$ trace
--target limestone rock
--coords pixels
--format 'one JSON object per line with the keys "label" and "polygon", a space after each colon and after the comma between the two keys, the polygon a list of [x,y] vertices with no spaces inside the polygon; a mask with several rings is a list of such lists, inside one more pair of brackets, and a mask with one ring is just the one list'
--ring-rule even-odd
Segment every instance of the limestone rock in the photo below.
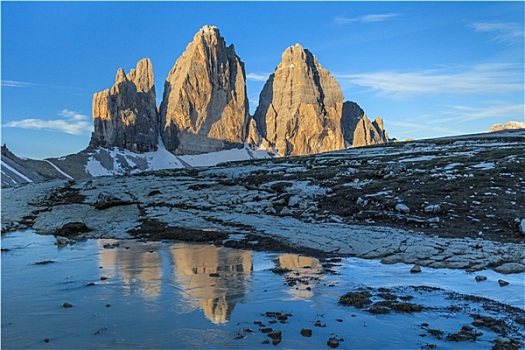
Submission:
{"label": "limestone rock", "polygon": [[93,110],[94,130],[90,143],[90,147],[117,147],[140,153],[157,150],[157,113],[153,71],[151,61],[146,58],[138,62],[136,69],[131,69],[127,76],[122,68],[118,70],[115,83],[112,88],[94,94],[92,106]]}
{"label": "limestone rock", "polygon": [[389,142],[389,138],[387,133],[384,129],[384,124],[382,119],[378,117],[373,122],[369,120],[362,108],[356,102],[346,101],[343,105],[342,117],[341,121],[345,143],[346,146],[358,147],[379,144],[384,144]]}
{"label": "limestone rock", "polygon": [[410,271],[412,273],[421,273],[421,271],[422,271],[420,266],[416,264],[416,265],[413,266]]}
{"label": "limestone rock", "polygon": [[410,212],[410,208],[404,204],[400,204],[402,203],[395,205],[395,210],[398,212],[404,213],[408,213]]}
{"label": "limestone rock", "polygon": [[506,130],[510,130],[525,129],[525,122],[511,121],[510,121],[506,123],[502,125],[503,124],[495,124],[491,126],[490,131],[490,132],[494,132]]}
{"label": "limestone rock", "polygon": [[354,133],[360,120],[365,116],[365,112],[357,103],[350,101],[346,101],[343,105],[341,122],[344,139],[346,147],[352,147],[354,138]]}
{"label": "limestone rock", "polygon": [[225,149],[242,147],[246,137],[249,110],[246,89],[244,64],[236,54],[233,45],[227,46],[217,27],[204,26],[195,35],[193,40],[171,70],[165,83],[163,98],[160,108],[160,125],[163,142],[169,151],[179,154],[196,154],[217,151]]}
{"label": "limestone rock", "polygon": [[266,83],[260,95],[259,104],[254,116],[259,133],[274,149],[281,156],[313,154],[327,151],[343,149],[344,145],[342,134],[341,123],[343,96],[339,85],[333,76],[318,63],[317,58],[310,52],[297,44],[286,49],[282,55],[282,60]]}

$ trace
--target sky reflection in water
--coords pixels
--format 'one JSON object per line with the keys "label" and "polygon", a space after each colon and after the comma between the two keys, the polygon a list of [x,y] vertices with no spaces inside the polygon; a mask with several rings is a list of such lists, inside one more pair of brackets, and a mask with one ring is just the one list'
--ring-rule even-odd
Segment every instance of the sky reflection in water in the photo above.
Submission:
{"label": "sky reflection in water", "polygon": [[[504,288],[496,287],[499,275],[491,271],[482,272],[490,279],[482,284],[474,282],[474,276],[461,271],[443,270],[427,270],[420,276],[411,275],[406,265],[382,265],[377,262],[358,259],[345,259],[335,269],[339,274],[325,274],[319,260],[298,255],[246,251],[208,245],[167,242],[89,240],[61,248],[55,247],[53,236],[41,236],[28,231],[9,233],[2,236],[2,247],[10,250],[2,253],[2,347],[8,348],[186,348],[267,348],[261,342],[268,339],[253,322],[260,321],[283,332],[283,346],[290,348],[325,348],[327,339],[335,334],[348,339],[339,348],[417,348],[427,343],[437,343],[441,349],[454,348],[457,344],[421,337],[420,323],[431,321],[433,327],[452,332],[471,322],[469,313],[427,312],[410,315],[372,315],[360,310],[340,306],[336,303],[341,295],[362,286],[386,287],[426,283],[465,293],[481,294],[514,305],[523,304],[523,274],[504,277],[512,284]],[[430,305],[451,305],[441,291],[422,294],[414,293],[414,302]],[[294,314],[286,324],[269,324],[269,319],[263,316],[266,310]],[[466,348],[489,347],[496,334],[486,331],[477,341],[460,344]],[[314,329],[314,338],[304,338],[299,334],[302,327]],[[254,329],[242,340],[235,340],[239,328]],[[272,273],[276,267],[291,271],[284,274]],[[315,320],[321,320],[327,328],[314,327]],[[64,301],[74,305],[71,309],[62,308]],[[35,265],[44,260],[55,261],[45,265]]]}

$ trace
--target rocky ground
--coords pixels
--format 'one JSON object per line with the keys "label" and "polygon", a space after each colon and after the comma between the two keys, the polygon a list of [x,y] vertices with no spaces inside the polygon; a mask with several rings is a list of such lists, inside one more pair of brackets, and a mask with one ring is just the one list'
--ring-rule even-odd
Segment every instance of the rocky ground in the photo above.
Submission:
{"label": "rocky ground", "polygon": [[60,181],[31,184],[2,190],[2,231],[32,227],[36,232],[78,239],[84,237],[127,238],[131,236],[149,239],[178,239],[192,241],[209,241],[233,247],[301,252],[318,255],[353,256],[380,259],[385,263],[403,262],[422,266],[456,268],[474,271],[489,268],[504,273],[525,272],[525,254],[523,250],[525,222],[525,136],[522,131],[508,134],[493,134],[460,139],[444,139],[421,142],[401,143],[378,147],[359,148],[310,156],[227,163],[217,167],[168,170],[116,177],[100,177],[92,180]]}

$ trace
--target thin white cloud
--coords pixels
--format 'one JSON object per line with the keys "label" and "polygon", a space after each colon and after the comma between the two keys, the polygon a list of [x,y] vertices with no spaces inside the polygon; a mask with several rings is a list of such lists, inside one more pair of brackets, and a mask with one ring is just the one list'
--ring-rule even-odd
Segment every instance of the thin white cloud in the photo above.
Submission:
{"label": "thin white cloud", "polygon": [[248,80],[261,82],[265,82],[267,81],[270,74],[262,73],[250,73],[246,75],[246,79]]}
{"label": "thin white cloud", "polygon": [[49,120],[30,118],[11,122],[1,125],[5,127],[39,130],[57,131],[73,135],[89,134],[93,131],[93,127],[92,123],[87,116],[72,110],[64,109],[57,114],[63,118],[61,119],[53,119]]}
{"label": "thin white cloud", "polygon": [[10,80],[2,80],[1,82],[1,86],[4,87],[9,87],[22,88],[27,87],[36,86],[37,84],[26,82]]}
{"label": "thin white cloud", "polygon": [[494,34],[493,41],[501,43],[519,43],[523,44],[523,42],[525,35],[524,29],[522,24],[513,23],[495,22],[476,22],[470,26],[477,32],[485,32]]}
{"label": "thin white cloud", "polygon": [[432,123],[424,122],[418,122],[418,123],[406,121],[397,121],[393,120],[388,122],[389,126],[396,128],[394,137],[403,138],[409,137],[411,138],[417,135],[422,133],[429,134],[429,132],[438,135],[450,135],[465,134],[465,130],[454,129],[446,127],[436,126],[429,125]]}
{"label": "thin white cloud", "polygon": [[450,117],[437,119],[432,122],[435,123],[457,123],[477,121],[488,119],[496,119],[525,121],[525,105],[521,104],[502,104],[498,103],[490,106],[475,106],[477,107],[456,105],[457,106],[450,106],[448,110],[443,113],[446,115],[450,115]]}
{"label": "thin white cloud", "polygon": [[383,22],[395,18],[401,15],[398,13],[386,13],[384,14],[373,14],[365,15],[357,17],[351,17],[339,16],[333,19],[336,25],[346,25],[357,22],[360,23],[368,23]]}
{"label": "thin white cloud", "polygon": [[503,94],[523,90],[523,65],[507,64],[483,64],[470,67],[434,69],[408,72],[385,71],[351,74],[336,74],[335,77],[343,83],[365,87],[394,98],[401,98],[429,94]]}

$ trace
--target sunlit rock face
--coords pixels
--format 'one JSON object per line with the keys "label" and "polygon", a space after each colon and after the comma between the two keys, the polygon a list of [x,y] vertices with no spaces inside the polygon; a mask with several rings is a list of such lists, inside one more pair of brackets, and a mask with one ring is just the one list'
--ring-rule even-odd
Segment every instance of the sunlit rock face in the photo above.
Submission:
{"label": "sunlit rock face", "polygon": [[378,117],[374,121],[370,121],[363,110],[356,102],[346,101],[343,105],[342,118],[341,122],[346,146],[358,147],[379,144],[384,144],[389,142],[388,135],[384,129],[383,120]]}
{"label": "sunlit rock face", "polygon": [[281,156],[312,154],[322,152],[343,149],[344,145],[341,123],[343,96],[339,85],[333,76],[318,63],[317,58],[310,52],[297,44],[286,49],[282,55],[282,60],[266,83],[260,95],[259,105],[254,115],[254,119],[260,134],[276,151]]}
{"label": "sunlit rock face", "polygon": [[136,69],[131,69],[127,76],[122,68],[118,70],[113,87],[94,94],[92,108],[94,127],[90,143],[90,147],[117,147],[140,153],[157,150],[157,116],[156,97],[153,71],[151,61],[146,58],[138,62]]}
{"label": "sunlit rock face", "polygon": [[163,98],[160,108],[160,123],[162,139],[167,149],[175,154],[194,154],[212,152],[225,149],[242,147],[246,138],[249,113],[244,65],[236,54],[233,45],[227,46],[218,29],[212,26],[204,26],[195,35],[193,40],[171,70],[165,83]]}
{"label": "sunlit rock face", "polygon": [[201,308],[208,319],[217,325],[228,321],[235,306],[236,301],[242,299],[246,290],[247,280],[251,278],[253,267],[252,251],[240,251],[212,246],[200,246],[180,244],[172,247],[171,252],[174,274],[178,284],[185,291],[184,295],[193,308]]}

